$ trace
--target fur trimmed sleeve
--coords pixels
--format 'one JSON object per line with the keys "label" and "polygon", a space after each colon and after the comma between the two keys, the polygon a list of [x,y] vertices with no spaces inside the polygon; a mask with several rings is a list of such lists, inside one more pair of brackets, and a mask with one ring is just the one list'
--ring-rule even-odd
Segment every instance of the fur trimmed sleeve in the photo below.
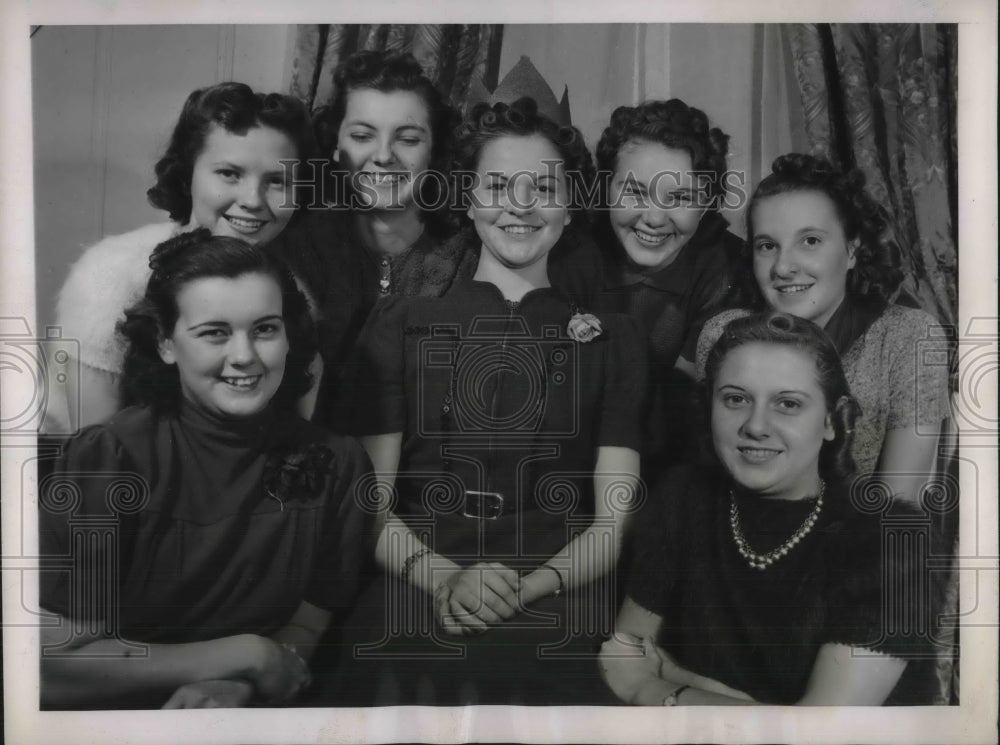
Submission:
{"label": "fur trimmed sleeve", "polygon": [[116,333],[116,325],[124,316],[124,311],[141,298],[150,275],[149,256],[158,244],[175,235],[181,227],[175,223],[159,223],[146,226],[125,234],[107,237],[89,248],[72,267],[58,297],[56,318],[65,339],[75,340],[79,345],[79,361],[88,366],[115,374],[121,374],[125,350]]}
{"label": "fur trimmed sleeve", "polygon": [[934,652],[933,630],[944,587],[942,572],[931,569],[928,562],[929,526],[912,519],[899,519],[895,506],[891,515],[860,517],[846,521],[830,553],[832,567],[827,598],[828,610],[825,642],[842,644],[900,658],[929,655]]}

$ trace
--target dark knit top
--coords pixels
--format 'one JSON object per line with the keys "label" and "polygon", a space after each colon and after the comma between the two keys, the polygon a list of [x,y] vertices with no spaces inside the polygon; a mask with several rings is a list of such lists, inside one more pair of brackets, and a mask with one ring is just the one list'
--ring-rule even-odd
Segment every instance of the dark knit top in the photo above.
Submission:
{"label": "dark knit top", "polygon": [[[357,482],[371,469],[365,452],[350,438],[331,435],[289,413],[268,410],[255,417],[237,421],[218,419],[185,402],[177,415],[158,414],[149,408],[129,407],[104,424],[86,428],[69,443],[50,476],[40,483],[40,546],[43,557],[72,559],[73,569],[42,572],[40,604],[45,609],[72,617],[82,615],[107,619],[116,611],[120,636],[134,641],[176,643],[206,640],[239,633],[272,634],[288,622],[302,600],[338,614],[351,606],[365,560],[373,551],[373,519],[354,500]],[[80,605],[70,571],[86,592],[99,593],[97,605]],[[95,520],[113,528],[113,544],[94,539]],[[112,545],[118,549],[119,566],[110,565]],[[329,462],[323,465],[312,458],[322,451]]]}
{"label": "dark knit top", "polygon": [[[793,704],[803,697],[818,651],[825,644],[845,644],[864,651],[902,657],[934,650],[926,632],[933,605],[928,587],[928,570],[922,566],[927,544],[920,539],[930,528],[929,522],[902,503],[872,515],[877,505],[853,505],[845,489],[828,484],[819,518],[811,532],[785,556],[764,570],[755,569],[738,553],[730,522],[730,480],[720,469],[687,467],[671,470],[632,525],[630,574],[626,592],[636,603],[664,618],[658,640],[683,667],[745,692],[763,703]],[[738,494],[739,523],[753,551],[765,554],[791,537],[816,505],[814,500],[791,502]]]}

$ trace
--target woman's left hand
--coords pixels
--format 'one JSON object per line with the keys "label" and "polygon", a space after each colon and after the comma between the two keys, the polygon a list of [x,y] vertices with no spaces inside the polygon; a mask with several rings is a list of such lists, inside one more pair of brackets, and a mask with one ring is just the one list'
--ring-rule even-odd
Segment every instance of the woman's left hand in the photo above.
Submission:
{"label": "woman's left hand", "polygon": [[477,564],[454,572],[436,588],[434,598],[435,613],[444,630],[451,634],[481,633],[487,630],[489,626],[499,624],[513,617],[519,609],[518,597],[519,581],[516,571],[496,562]]}
{"label": "woman's left hand", "polygon": [[192,683],[179,687],[162,707],[164,709],[225,708],[243,707],[248,705],[254,693],[254,687],[250,682],[243,680],[207,680]]}
{"label": "woman's left hand", "polygon": [[659,666],[658,676],[663,680],[679,686],[684,685],[714,694],[745,701],[754,701],[750,695],[711,678],[696,674],[683,667],[664,649],[655,644],[653,640],[646,637],[643,641],[644,652],[649,659],[655,659]]}
{"label": "woman's left hand", "polygon": [[627,677],[659,677],[661,664],[660,658],[656,652],[655,645],[647,644],[649,640],[640,638],[627,633],[617,632],[601,645],[600,668],[605,679],[617,672],[627,672]]}

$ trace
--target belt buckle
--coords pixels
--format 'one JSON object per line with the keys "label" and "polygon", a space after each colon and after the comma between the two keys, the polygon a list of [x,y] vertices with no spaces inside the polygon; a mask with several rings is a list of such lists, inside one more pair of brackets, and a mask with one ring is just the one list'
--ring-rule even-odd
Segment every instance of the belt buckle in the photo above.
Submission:
{"label": "belt buckle", "polygon": [[503,512],[504,498],[500,493],[466,490],[462,513],[464,517],[474,518],[486,520],[496,520]]}

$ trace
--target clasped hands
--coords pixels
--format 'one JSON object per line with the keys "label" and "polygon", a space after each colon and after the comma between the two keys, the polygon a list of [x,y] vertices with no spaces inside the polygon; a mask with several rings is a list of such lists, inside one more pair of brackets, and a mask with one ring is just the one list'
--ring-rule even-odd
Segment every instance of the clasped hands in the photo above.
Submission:
{"label": "clasped hands", "polygon": [[[549,593],[542,585],[543,580],[532,575],[520,577],[517,571],[496,562],[485,562],[453,571],[438,583],[434,592],[434,608],[437,621],[447,633],[455,635],[470,635],[484,632],[491,626],[499,624],[512,618],[529,604]],[[542,572],[543,577],[553,572]]]}

